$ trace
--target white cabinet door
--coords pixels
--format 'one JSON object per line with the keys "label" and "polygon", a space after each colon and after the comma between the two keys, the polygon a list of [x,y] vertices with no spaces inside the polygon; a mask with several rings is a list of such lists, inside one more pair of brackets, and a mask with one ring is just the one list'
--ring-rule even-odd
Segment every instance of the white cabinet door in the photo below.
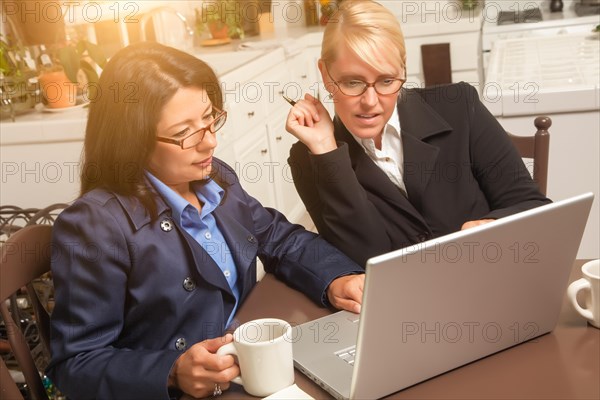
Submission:
{"label": "white cabinet door", "polygon": [[[43,143],[8,144],[0,146],[0,156],[2,172],[2,181],[0,185],[0,205],[12,205],[24,208],[42,208],[55,203],[66,203],[71,202],[79,196],[80,186],[80,163],[83,141],[61,142],[49,142]],[[2,126],[2,130],[6,127]]]}
{"label": "white cabinet door", "polygon": [[307,92],[317,98],[319,91],[319,83],[320,79],[318,75],[317,61],[318,59],[318,52],[313,48],[307,48],[303,51],[285,60],[290,73],[290,81],[285,87],[285,94],[289,97],[295,100],[303,97]]}
{"label": "white cabinet door", "polygon": [[264,206],[276,208],[274,167],[271,161],[271,156],[265,126],[260,125],[249,131],[238,139],[234,144],[234,148],[236,161],[232,166],[235,170],[242,186],[248,193],[260,201]]}
{"label": "white cabinet door", "polygon": [[287,109],[283,109],[274,115],[268,125],[269,144],[271,151],[271,157],[276,185],[275,185],[278,209],[291,221],[299,224],[305,213],[305,208],[294,186],[291,168],[287,161],[290,148],[298,140],[285,130],[285,119],[287,115]]}

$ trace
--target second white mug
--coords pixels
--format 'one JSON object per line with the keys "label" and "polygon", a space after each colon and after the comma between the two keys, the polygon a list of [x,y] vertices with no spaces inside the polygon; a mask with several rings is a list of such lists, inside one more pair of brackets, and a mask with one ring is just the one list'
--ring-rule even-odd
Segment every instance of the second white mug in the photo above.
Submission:
{"label": "second white mug", "polygon": [[[575,308],[581,315],[587,319],[589,323],[597,328],[600,328],[600,260],[595,260],[585,263],[582,267],[582,272],[584,277],[570,284],[568,288],[568,296]],[[577,299],[577,294],[581,291],[589,291],[589,303],[585,309],[579,303]]]}

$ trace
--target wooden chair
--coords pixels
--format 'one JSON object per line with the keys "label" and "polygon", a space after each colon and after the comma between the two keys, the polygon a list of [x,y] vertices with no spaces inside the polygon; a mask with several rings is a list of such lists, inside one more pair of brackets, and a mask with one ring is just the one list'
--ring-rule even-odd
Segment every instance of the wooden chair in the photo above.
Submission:
{"label": "wooden chair", "polygon": [[[19,207],[10,205],[0,206],[0,243],[4,243],[10,236],[25,226],[44,224],[45,225],[52,225],[60,212],[69,205],[65,203],[56,203],[41,209],[33,208],[23,209]],[[41,319],[36,328],[40,336],[44,351],[49,358],[49,322],[46,314],[40,310],[34,310],[36,315]],[[19,311],[16,303],[18,299],[15,292],[10,298],[10,309],[12,317],[15,322],[19,320]],[[33,301],[33,306],[38,307],[40,302]],[[51,287],[44,291],[50,295]],[[29,290],[34,290],[33,286],[30,284]],[[43,299],[44,304],[46,299]]]}
{"label": "wooden chair", "polygon": [[442,84],[447,84],[452,83],[450,43],[437,43],[435,44],[427,44],[421,45],[421,53],[424,83],[425,87]]}
{"label": "wooden chair", "polygon": [[[47,400],[48,398],[28,342],[21,328],[20,318],[12,315],[5,301],[25,286],[31,303],[42,345],[48,350],[49,340],[49,314],[41,303],[32,285],[32,281],[50,271],[51,231],[52,227],[48,225],[31,225],[18,230],[10,236],[0,249],[1,258],[0,271],[2,278],[0,285],[0,311],[6,328],[8,340],[13,354],[24,376],[31,400]],[[2,380],[6,380],[6,373],[2,372]]]}
{"label": "wooden chair", "polygon": [[[533,159],[533,171],[532,175],[533,179],[537,184],[541,193],[546,195],[547,191],[548,170],[549,158],[549,144],[550,138],[548,130],[552,124],[551,118],[546,116],[539,116],[533,121],[537,129],[535,134],[531,136],[519,136],[507,132],[522,158]],[[424,81],[425,87],[441,84],[447,84],[452,83],[450,53],[450,43],[431,44],[421,45],[421,51]]]}
{"label": "wooden chair", "polygon": [[507,132],[522,158],[528,158],[533,160],[533,179],[537,184],[541,193],[546,195],[547,191],[549,156],[549,148],[550,136],[548,131],[552,124],[551,118],[546,116],[539,116],[534,120],[534,124],[537,129],[536,134],[529,136],[518,136],[511,133]]}

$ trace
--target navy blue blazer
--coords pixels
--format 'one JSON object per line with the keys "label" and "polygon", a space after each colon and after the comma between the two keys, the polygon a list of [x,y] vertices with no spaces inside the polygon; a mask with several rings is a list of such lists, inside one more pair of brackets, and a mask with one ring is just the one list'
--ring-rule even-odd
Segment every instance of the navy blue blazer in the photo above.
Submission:
{"label": "navy blue blazer", "polygon": [[479,99],[476,90],[465,82],[432,88],[403,90],[397,104],[403,142],[404,172],[403,178],[408,194],[408,199],[369,157],[337,117],[334,121],[334,132],[339,148],[323,155],[313,155],[301,141],[293,145],[288,159],[297,190],[321,235],[359,264],[363,266],[368,258],[459,230],[465,221],[488,218],[495,219],[551,202],[539,190],[504,130]]}
{"label": "navy blue blazer", "polygon": [[[93,190],[77,200],[58,217],[53,230],[52,269],[55,287],[55,305],[51,321],[51,342],[52,358],[47,373],[60,390],[72,399],[168,399],[167,381],[172,365],[182,352],[197,342],[223,335],[227,319],[236,301],[222,272],[209,255],[172,219],[170,207],[158,196],[158,219],[152,221],[142,205],[130,198],[100,190]],[[234,257],[241,286],[241,303],[256,284],[256,256],[260,258],[266,270],[321,304],[326,302],[326,289],[331,281],[342,275],[362,272],[361,268],[318,236],[288,221],[281,213],[263,206],[241,188],[234,170],[215,158],[214,166],[226,184],[226,198],[213,213]]]}

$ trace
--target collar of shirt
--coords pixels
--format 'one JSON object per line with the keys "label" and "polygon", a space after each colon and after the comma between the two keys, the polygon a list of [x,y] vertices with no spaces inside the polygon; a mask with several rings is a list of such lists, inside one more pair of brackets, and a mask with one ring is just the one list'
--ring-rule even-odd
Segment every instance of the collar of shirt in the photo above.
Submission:
{"label": "collar of shirt", "polygon": [[[384,132],[382,136],[382,151],[387,152],[388,149],[398,149],[399,145],[396,144],[401,140],[400,131],[400,124],[397,107],[394,107],[393,113],[384,128]],[[350,133],[371,158],[377,157],[379,150],[375,147],[374,139],[363,139],[356,136],[351,131]]]}
{"label": "collar of shirt", "polygon": [[393,184],[399,188],[406,197],[407,191],[403,179],[403,147],[398,112],[395,106],[394,111],[385,126],[382,136],[382,141],[381,150],[376,149],[374,139],[362,139],[351,133],[354,138],[363,149],[368,157],[386,174]]}
{"label": "collar of shirt", "polygon": [[[149,172],[146,170],[146,175],[156,190],[164,199],[172,209],[173,214],[173,218],[180,222],[180,226],[187,226],[182,218],[187,207],[193,207],[190,203],[169,187]],[[225,191],[212,179],[204,183],[193,182],[192,187],[198,198],[203,204],[200,216],[201,220],[206,215],[212,212],[221,202]]]}

